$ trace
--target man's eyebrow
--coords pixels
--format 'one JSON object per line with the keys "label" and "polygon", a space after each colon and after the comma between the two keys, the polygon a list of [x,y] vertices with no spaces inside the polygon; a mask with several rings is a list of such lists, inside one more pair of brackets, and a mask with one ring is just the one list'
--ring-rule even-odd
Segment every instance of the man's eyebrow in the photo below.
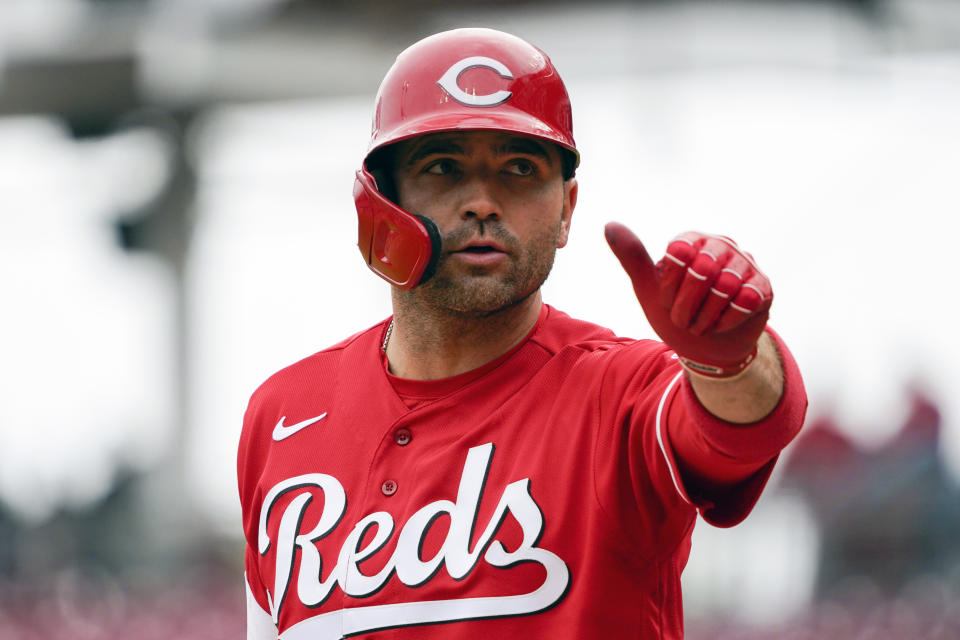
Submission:
{"label": "man's eyebrow", "polygon": [[451,140],[438,139],[440,140],[427,140],[413,150],[408,156],[406,160],[406,165],[409,166],[414,164],[423,158],[434,154],[455,155],[464,155],[463,147]]}
{"label": "man's eyebrow", "polygon": [[539,157],[549,162],[552,162],[552,157],[544,146],[536,141],[525,138],[516,138],[508,141],[497,149],[497,153],[501,155],[516,153]]}
{"label": "man's eyebrow", "polygon": [[[411,166],[424,158],[434,154],[445,155],[465,155],[464,147],[455,139],[447,138],[427,139],[413,149],[408,155],[405,161],[406,166]],[[537,157],[552,163],[553,158],[543,144],[529,138],[517,137],[507,140],[496,148],[497,155],[522,154]]]}

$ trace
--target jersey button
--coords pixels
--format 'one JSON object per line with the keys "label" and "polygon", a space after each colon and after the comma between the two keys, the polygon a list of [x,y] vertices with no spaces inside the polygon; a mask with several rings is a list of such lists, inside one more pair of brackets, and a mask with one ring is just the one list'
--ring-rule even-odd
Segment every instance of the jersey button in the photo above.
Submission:
{"label": "jersey button", "polygon": [[400,446],[404,446],[408,444],[412,439],[412,435],[409,429],[405,428],[400,428],[395,432],[394,437],[396,444]]}
{"label": "jersey button", "polygon": [[387,480],[382,483],[381,488],[383,494],[387,496],[391,496],[395,494],[398,488],[397,482],[392,480]]}

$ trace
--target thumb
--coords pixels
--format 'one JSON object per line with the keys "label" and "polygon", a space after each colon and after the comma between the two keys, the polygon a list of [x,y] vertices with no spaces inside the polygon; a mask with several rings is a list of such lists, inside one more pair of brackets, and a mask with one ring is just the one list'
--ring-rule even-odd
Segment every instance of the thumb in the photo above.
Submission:
{"label": "thumb", "polygon": [[605,236],[609,246],[631,279],[636,294],[642,306],[647,309],[649,305],[655,305],[658,299],[659,283],[659,276],[657,268],[639,238],[627,227],[619,223],[612,222],[605,225]]}

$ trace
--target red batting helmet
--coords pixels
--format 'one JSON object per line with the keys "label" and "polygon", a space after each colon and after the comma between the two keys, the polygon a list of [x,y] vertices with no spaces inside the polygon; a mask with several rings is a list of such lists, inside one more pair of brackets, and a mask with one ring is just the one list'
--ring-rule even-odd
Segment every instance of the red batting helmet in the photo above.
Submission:
{"label": "red batting helmet", "polygon": [[368,165],[373,153],[396,142],[424,134],[447,131],[492,130],[521,134],[556,143],[567,156],[568,178],[580,160],[573,140],[571,106],[565,86],[546,54],[518,37],[490,29],[471,28],[448,31],[423,39],[401,53],[385,77],[378,91],[370,143],[362,168],[356,174],[354,195],[359,221],[359,248],[370,268],[393,285],[409,289],[431,277],[440,253],[440,236],[434,223],[426,217],[407,213],[381,193]]}

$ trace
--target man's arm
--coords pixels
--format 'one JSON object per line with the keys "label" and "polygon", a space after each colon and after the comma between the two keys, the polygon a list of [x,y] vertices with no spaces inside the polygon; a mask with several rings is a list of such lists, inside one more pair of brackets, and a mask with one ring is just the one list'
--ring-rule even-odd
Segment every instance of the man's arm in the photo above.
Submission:
{"label": "man's arm", "polygon": [[[675,353],[686,371],[688,401],[680,400],[677,410],[688,418],[671,422],[672,428],[666,436],[682,476],[693,482],[702,497],[719,496],[767,466],[801,426],[805,401],[796,364],[765,328],[773,295],[771,285],[752,258],[727,237],[691,232],[680,235],[670,243],[663,259],[654,265],[639,239],[628,228],[612,222],[606,229],[608,243],[630,277],[638,299],[653,329]],[[714,514],[718,522],[730,520],[725,516]]]}

